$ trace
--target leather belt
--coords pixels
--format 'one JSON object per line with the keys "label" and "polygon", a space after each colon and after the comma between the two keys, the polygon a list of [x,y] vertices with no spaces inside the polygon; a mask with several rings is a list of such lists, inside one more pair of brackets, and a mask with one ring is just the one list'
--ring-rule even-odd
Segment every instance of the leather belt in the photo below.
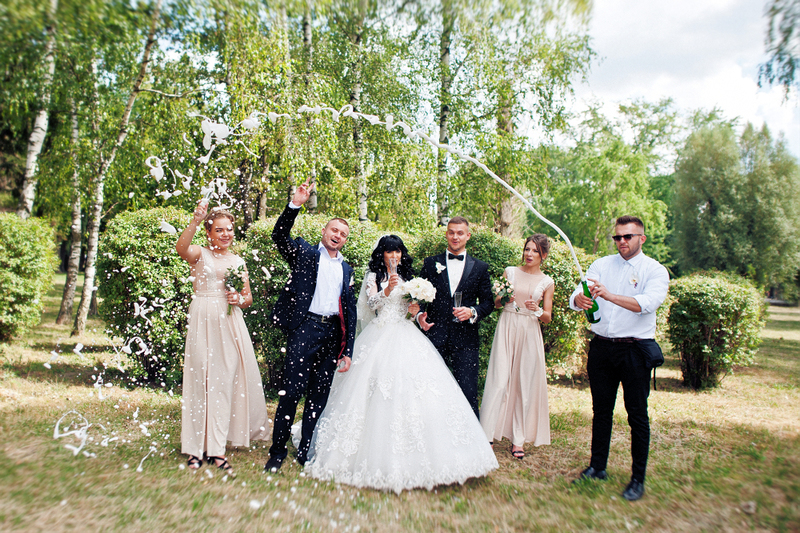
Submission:
{"label": "leather belt", "polygon": [[614,343],[632,343],[645,339],[641,339],[632,337],[612,338],[606,337],[596,334],[595,333],[595,338],[598,338],[602,340]]}
{"label": "leather belt", "polygon": [[331,315],[327,316],[321,315],[314,313],[308,312],[306,317],[320,323],[327,324],[331,323],[338,322],[339,318],[339,315]]}

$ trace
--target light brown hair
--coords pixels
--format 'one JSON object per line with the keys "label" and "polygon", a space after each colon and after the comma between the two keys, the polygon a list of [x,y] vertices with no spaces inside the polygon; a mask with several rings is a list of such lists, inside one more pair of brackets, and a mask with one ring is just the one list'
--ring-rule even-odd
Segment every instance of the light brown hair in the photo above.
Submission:
{"label": "light brown hair", "polygon": [[214,220],[224,217],[229,219],[233,225],[235,222],[235,218],[229,211],[222,209],[214,209],[208,213],[204,219],[204,227],[206,232],[210,232],[213,224]]}

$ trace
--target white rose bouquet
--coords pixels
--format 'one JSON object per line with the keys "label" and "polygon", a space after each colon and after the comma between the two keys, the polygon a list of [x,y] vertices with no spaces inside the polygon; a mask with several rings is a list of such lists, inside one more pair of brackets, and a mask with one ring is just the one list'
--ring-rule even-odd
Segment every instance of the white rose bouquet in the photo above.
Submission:
{"label": "white rose bouquet", "polygon": [[[420,301],[431,302],[434,300],[436,293],[435,287],[426,279],[417,277],[403,283],[401,289],[403,295],[407,295],[411,298],[411,303],[419,303]],[[406,318],[411,317],[408,313]]]}

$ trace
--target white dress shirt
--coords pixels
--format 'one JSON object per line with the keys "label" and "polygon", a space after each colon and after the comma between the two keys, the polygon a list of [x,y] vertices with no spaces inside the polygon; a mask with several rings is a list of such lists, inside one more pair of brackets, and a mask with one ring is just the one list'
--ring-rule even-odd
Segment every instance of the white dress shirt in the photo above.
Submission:
{"label": "white dress shirt", "polygon": [[324,316],[339,315],[339,298],[342,292],[343,280],[343,255],[338,251],[335,258],[331,258],[327,250],[320,243],[320,258],[315,291],[309,308],[309,312]]}
{"label": "white dress shirt", "polygon": [[[613,294],[632,297],[637,301],[641,309],[639,313],[627,310],[602,298],[597,298],[599,310],[594,314],[600,317],[600,321],[591,325],[592,333],[609,338],[633,337],[643,339],[654,339],[656,324],[656,311],[666,298],[669,284],[669,274],[664,266],[641,252],[626,262],[619,254],[603,257],[595,261],[587,272],[586,277],[597,280],[604,285]],[[576,295],[584,291],[579,284],[570,297],[569,305],[573,310],[580,311],[574,301]]]}
{"label": "white dress shirt", "polygon": [[446,265],[451,293],[451,297],[455,293],[464,271],[466,256],[466,251],[464,250],[459,254],[453,254],[456,255],[464,255],[464,260],[449,259],[450,250],[447,250],[446,254]]}
{"label": "white dress shirt", "polygon": [[[315,291],[309,308],[309,312],[324,316],[339,315],[339,300],[343,285],[343,255],[338,251],[335,258],[331,258],[324,246],[320,242],[320,258]],[[293,209],[299,209],[299,206],[290,201],[288,206]]]}

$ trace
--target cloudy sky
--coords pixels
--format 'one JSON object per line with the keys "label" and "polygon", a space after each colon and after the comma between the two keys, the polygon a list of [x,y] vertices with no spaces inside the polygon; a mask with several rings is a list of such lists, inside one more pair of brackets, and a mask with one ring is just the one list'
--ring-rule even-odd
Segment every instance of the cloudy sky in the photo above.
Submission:
{"label": "cloudy sky", "polygon": [[720,107],[727,118],[740,117],[742,125],[749,121],[759,126],[766,122],[773,133],[784,132],[792,153],[800,157],[800,116],[796,97],[784,103],[781,87],[759,89],[757,84],[758,66],[766,60],[764,40],[767,22],[763,14],[766,0],[595,0],[590,32],[598,58],[589,77],[589,82],[577,91],[578,102],[594,99],[605,103],[610,109],[617,103],[639,97],[654,102],[665,96],[672,97],[680,110]]}

